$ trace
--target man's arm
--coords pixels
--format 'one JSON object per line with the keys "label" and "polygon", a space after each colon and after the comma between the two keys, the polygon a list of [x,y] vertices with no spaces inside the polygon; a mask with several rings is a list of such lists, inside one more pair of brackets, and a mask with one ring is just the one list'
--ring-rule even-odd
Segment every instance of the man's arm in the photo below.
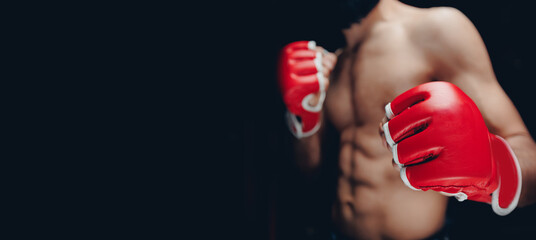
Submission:
{"label": "man's arm", "polygon": [[319,130],[319,131],[312,135],[311,136],[299,139],[295,138],[293,139],[294,155],[295,160],[298,167],[306,176],[312,176],[316,175],[320,165],[321,161],[321,147],[322,137],[324,130],[324,125],[322,122],[322,125]]}
{"label": "man's arm", "polygon": [[494,74],[490,59],[480,35],[472,23],[460,12],[451,8],[436,9],[437,13],[432,18],[437,21],[429,21],[435,26],[431,28],[434,43],[428,45],[431,54],[429,58],[435,65],[437,79],[450,82],[456,85],[472,98],[478,107],[490,132],[504,138],[513,150],[519,162],[522,172],[522,188],[519,205],[524,206],[536,202],[536,145],[516,108],[499,84]]}

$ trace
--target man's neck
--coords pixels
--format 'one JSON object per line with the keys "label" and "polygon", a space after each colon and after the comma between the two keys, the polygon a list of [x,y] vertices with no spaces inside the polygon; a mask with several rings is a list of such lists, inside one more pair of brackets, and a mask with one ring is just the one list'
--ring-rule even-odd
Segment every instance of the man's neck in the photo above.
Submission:
{"label": "man's neck", "polygon": [[370,32],[373,27],[378,23],[383,21],[387,21],[395,14],[397,10],[402,4],[397,0],[380,0],[379,2],[371,11],[366,17],[362,19],[360,23],[353,23],[349,29],[344,29],[343,31],[346,41],[348,47],[352,48],[359,44],[362,40],[366,38]]}

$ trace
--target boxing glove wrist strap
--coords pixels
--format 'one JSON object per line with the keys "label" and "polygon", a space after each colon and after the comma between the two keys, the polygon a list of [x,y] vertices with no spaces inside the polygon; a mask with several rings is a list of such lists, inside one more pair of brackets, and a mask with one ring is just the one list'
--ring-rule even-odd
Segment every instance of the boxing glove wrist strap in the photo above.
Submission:
{"label": "boxing glove wrist strap", "polygon": [[298,139],[308,137],[313,135],[319,130],[321,125],[321,121],[318,121],[316,125],[310,130],[305,132],[301,129],[303,129],[301,121],[299,120],[297,116],[287,111],[285,115],[287,123],[287,125],[292,134]]}
{"label": "boxing glove wrist strap", "polygon": [[[311,94],[305,97],[302,102],[303,109],[309,112],[305,115],[310,115],[305,118],[300,118],[296,115],[287,110],[286,114],[285,114],[287,122],[289,129],[294,136],[298,139],[311,136],[319,130],[321,125],[321,121],[320,117],[322,108],[326,93],[322,88],[319,96],[318,103],[314,106],[308,105],[309,99],[315,95]],[[313,128],[307,131],[303,131],[303,121],[309,121],[316,122]]]}
{"label": "boxing glove wrist strap", "polygon": [[492,208],[496,214],[503,216],[508,214],[514,210],[517,206],[520,196],[522,184],[522,177],[519,163],[513,151],[507,142],[500,136],[490,134],[490,141],[493,158],[497,166],[497,171],[499,182],[498,188],[492,193],[491,200]]}

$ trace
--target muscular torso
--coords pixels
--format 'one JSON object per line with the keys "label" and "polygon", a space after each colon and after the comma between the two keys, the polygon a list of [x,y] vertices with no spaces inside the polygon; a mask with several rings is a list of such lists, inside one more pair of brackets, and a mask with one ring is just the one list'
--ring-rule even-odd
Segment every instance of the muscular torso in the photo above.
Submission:
{"label": "muscular torso", "polygon": [[326,117],[340,134],[340,149],[338,162],[339,170],[336,199],[332,209],[332,216],[341,233],[349,237],[360,239],[417,239],[426,237],[437,231],[443,224],[447,201],[445,197],[434,192],[420,192],[409,189],[401,181],[398,170],[393,167],[391,153],[383,144],[379,132],[379,125],[384,115],[384,106],[401,93],[417,85],[434,79],[434,70],[427,58],[412,40],[412,28],[405,25],[403,20],[395,23],[387,22],[376,24],[370,35],[357,46],[352,49],[345,49],[340,56],[328,90],[325,106]]}

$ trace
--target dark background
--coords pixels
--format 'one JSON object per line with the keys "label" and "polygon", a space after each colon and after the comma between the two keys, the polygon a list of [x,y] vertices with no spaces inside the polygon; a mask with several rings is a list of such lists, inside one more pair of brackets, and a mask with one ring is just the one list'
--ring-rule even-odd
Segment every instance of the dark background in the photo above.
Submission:
{"label": "dark background", "polygon": [[[332,11],[319,0],[266,0],[262,1],[192,1],[163,4],[139,2],[119,3],[84,3],[68,5],[61,3],[22,4],[6,24],[13,30],[5,34],[11,42],[5,47],[13,52],[5,68],[14,72],[15,78],[6,78],[6,82],[23,85],[17,91],[9,86],[4,89],[17,95],[4,104],[17,110],[3,115],[21,125],[8,140],[19,157],[3,161],[21,165],[19,173],[8,166],[4,169],[15,176],[3,185],[15,189],[3,195],[10,202],[4,206],[14,214],[5,217],[12,226],[5,226],[22,237],[26,235],[52,236],[69,239],[136,236],[147,239],[235,239],[316,239],[325,236],[329,227],[328,197],[317,190],[328,187],[329,180],[305,184],[293,164],[290,148],[291,138],[283,118],[285,109],[276,85],[275,69],[277,53],[287,43],[299,40],[313,40],[331,51],[345,45],[342,35],[331,23]],[[533,105],[533,72],[536,52],[532,1],[437,0],[403,1],[419,7],[450,6],[458,8],[473,21],[486,43],[497,78],[517,107],[532,134],[536,134],[536,117]],[[536,235],[536,206],[518,209],[506,217],[496,216],[488,205],[466,201],[462,203],[452,201],[448,214],[453,223],[453,239],[493,238],[498,239],[527,239],[526,234]]]}
{"label": "dark background", "polygon": [[[325,237],[329,228],[329,196],[321,191],[329,188],[334,178],[325,177],[307,185],[298,173],[291,158],[291,136],[284,121],[284,108],[276,83],[276,58],[280,49],[290,41],[313,40],[331,51],[345,45],[339,30],[332,26],[333,11],[319,0],[267,0],[262,1],[192,1],[163,4],[138,2],[109,4],[91,3],[67,5],[60,3],[24,4],[7,25],[16,30],[9,37],[21,46],[5,45],[16,53],[9,61],[19,78],[6,82],[22,84],[21,94],[16,93],[24,105],[10,104],[19,111],[12,115],[20,119],[16,135],[20,142],[30,141],[31,145],[18,144],[17,153],[34,154],[35,165],[22,161],[6,161],[22,165],[14,183],[5,183],[17,189],[14,194],[4,194],[13,204],[5,204],[15,212],[9,220],[18,234],[36,234],[40,236],[64,236],[69,239],[132,235],[148,239],[221,239],[317,239]],[[536,133],[533,93],[535,45],[533,11],[535,4],[530,1],[436,0],[406,1],[419,7],[450,6],[458,8],[473,21],[486,43],[497,78],[517,107],[532,134]],[[467,201],[459,204],[453,200],[448,212],[454,239],[494,238],[499,239],[527,239],[526,234],[536,235],[536,206],[518,209],[506,217],[496,216],[488,205]],[[27,83],[25,79],[34,79],[36,83]]]}
{"label": "dark background", "polygon": [[[230,83],[221,84],[221,89],[230,90],[216,96],[229,100],[229,108],[221,110],[226,127],[222,133],[221,150],[233,164],[225,166],[242,170],[243,178],[239,180],[243,188],[244,225],[230,227],[230,231],[250,239],[318,239],[324,236],[329,226],[329,218],[325,195],[320,194],[318,190],[326,186],[320,182],[305,185],[290,158],[290,135],[284,121],[284,107],[276,87],[275,66],[278,51],[287,43],[299,40],[315,40],[317,44],[333,51],[344,45],[344,40],[339,30],[332,27],[329,8],[323,6],[320,0],[266,1],[252,1],[241,6],[241,10],[225,13],[236,32],[236,38],[227,38],[230,45],[238,51],[222,51],[232,55],[235,62],[228,65],[236,78]],[[535,77],[532,72],[535,65],[536,41],[533,31],[536,21],[533,16],[535,4],[530,1],[469,1],[457,0],[427,1],[407,0],[402,2],[421,7],[450,6],[461,10],[474,24],[479,31],[487,47],[497,78],[518,109],[533,136],[536,131],[536,116],[533,112],[533,89]],[[536,233],[536,205],[522,208],[505,217],[496,216],[489,205],[467,201],[459,203],[452,199],[449,203],[448,217],[452,223],[452,239],[490,238],[495,239],[527,239]]]}

